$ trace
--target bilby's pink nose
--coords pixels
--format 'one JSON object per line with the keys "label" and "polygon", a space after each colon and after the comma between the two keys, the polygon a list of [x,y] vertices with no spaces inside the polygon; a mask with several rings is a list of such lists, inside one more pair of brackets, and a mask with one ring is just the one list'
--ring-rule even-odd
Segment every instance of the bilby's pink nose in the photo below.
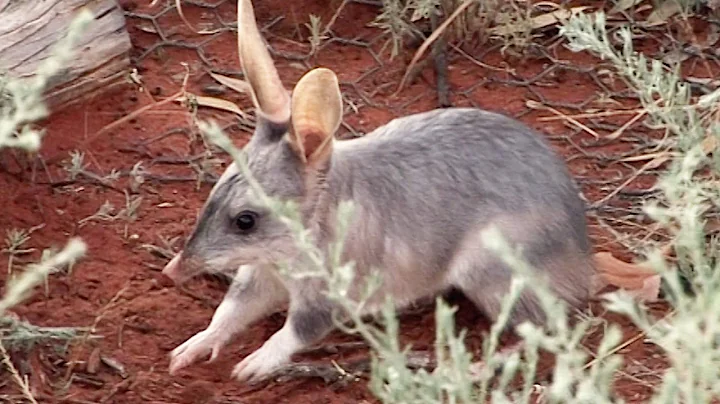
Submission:
{"label": "bilby's pink nose", "polygon": [[163,274],[172,280],[177,283],[180,277],[179,271],[180,267],[180,259],[183,251],[178,252],[165,266],[162,271]]}

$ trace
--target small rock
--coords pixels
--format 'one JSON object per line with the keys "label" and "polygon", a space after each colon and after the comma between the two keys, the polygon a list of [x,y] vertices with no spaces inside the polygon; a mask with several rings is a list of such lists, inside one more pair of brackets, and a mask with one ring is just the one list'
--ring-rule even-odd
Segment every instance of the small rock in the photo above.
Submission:
{"label": "small rock", "polygon": [[96,347],[91,353],[87,361],[86,366],[86,372],[90,374],[97,374],[101,362],[100,357],[100,348]]}
{"label": "small rock", "polygon": [[112,369],[120,375],[124,379],[128,377],[127,371],[123,365],[118,361],[110,357],[104,356],[99,357],[103,363]]}
{"label": "small rock", "polygon": [[221,85],[207,85],[202,88],[202,91],[205,95],[216,96],[225,94],[227,92],[227,88],[225,86]]}

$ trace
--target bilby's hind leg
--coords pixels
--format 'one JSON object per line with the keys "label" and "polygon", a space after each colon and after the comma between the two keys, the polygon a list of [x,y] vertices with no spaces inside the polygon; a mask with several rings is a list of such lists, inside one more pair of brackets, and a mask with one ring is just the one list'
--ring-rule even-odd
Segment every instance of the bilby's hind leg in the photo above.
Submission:
{"label": "bilby's hind leg", "polygon": [[[481,266],[474,270],[464,271],[454,285],[470,300],[494,323],[498,321],[504,299],[510,291],[512,270],[499,260],[491,260],[486,257],[476,263]],[[579,306],[587,296],[583,287],[588,277],[589,265],[582,252],[551,257],[534,263],[539,275],[545,275],[552,292],[567,303],[570,309]],[[537,295],[533,291],[534,284],[528,283],[524,288],[512,309],[503,331],[514,333],[517,326],[525,322],[529,322],[539,326],[543,326],[548,318]],[[481,360],[472,364],[469,370],[473,380],[481,380],[490,375],[499,376],[502,371],[505,361],[501,360],[495,368],[488,370],[488,364]],[[506,358],[524,348],[524,340],[520,339],[516,342],[500,348],[494,353]],[[562,273],[567,275],[558,278]]]}
{"label": "bilby's hind leg", "polygon": [[[498,319],[503,301],[509,292],[514,271],[499,255],[483,245],[482,232],[491,224],[495,225],[509,245],[515,250],[519,248],[521,258],[534,272],[536,280],[543,282],[555,296],[572,308],[587,302],[592,272],[592,262],[581,226],[558,215],[533,213],[513,216],[500,216],[478,228],[477,232],[471,232],[456,253],[450,268],[450,283],[464,293],[482,311],[494,322]],[[547,318],[536,292],[538,286],[530,282],[524,288],[513,307],[507,326],[513,328],[523,322],[528,321],[537,325],[543,325]]]}
{"label": "bilby's hind leg", "polygon": [[[477,308],[493,323],[497,321],[501,312],[503,302],[510,291],[512,271],[508,266],[498,260],[493,260],[491,265],[486,265],[474,271],[467,271],[463,276],[462,281],[453,283],[455,287],[462,291],[465,296],[474,303]],[[532,291],[525,288],[521,293],[514,305],[505,328],[510,329],[526,321],[536,324],[542,324],[546,318],[545,314],[536,295]]]}
{"label": "bilby's hind leg", "polygon": [[[568,310],[572,310],[586,303],[589,296],[589,281],[592,267],[587,256],[579,251],[568,251],[532,260],[528,263],[536,270],[536,276],[542,279],[555,297],[565,302]],[[503,302],[510,290],[513,272],[510,267],[496,259],[488,259],[486,255],[484,260],[477,262],[478,268],[473,270],[469,269],[460,274],[461,281],[454,281],[454,286],[461,290],[492,322],[497,321]],[[513,307],[506,327],[512,329],[526,321],[542,326],[548,318],[535,291],[537,287],[531,282],[525,286]]]}

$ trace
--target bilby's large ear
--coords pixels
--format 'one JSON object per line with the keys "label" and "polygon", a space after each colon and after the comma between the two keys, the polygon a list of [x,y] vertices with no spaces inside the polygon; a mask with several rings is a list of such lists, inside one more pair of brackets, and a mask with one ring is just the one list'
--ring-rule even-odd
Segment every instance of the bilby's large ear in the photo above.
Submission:
{"label": "bilby's large ear", "polygon": [[275,123],[287,123],[290,118],[290,97],[288,92],[284,87],[279,76],[257,26],[251,0],[238,0],[238,44],[239,56],[244,74],[251,88],[251,97],[256,108],[263,117]]}
{"label": "bilby's large ear", "polygon": [[343,112],[343,106],[341,94],[337,77],[332,71],[326,68],[316,68],[305,74],[297,83],[292,94],[292,129],[290,133],[290,142],[306,164],[315,166],[326,162],[331,155],[334,134],[341,123]]}

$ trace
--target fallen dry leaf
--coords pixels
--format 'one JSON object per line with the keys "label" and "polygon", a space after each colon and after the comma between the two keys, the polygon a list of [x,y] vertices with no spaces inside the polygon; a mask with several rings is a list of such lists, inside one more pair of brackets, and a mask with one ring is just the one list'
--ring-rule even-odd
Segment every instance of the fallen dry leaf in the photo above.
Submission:
{"label": "fallen dry leaf", "polygon": [[666,151],[660,151],[662,152],[657,152],[640,155],[631,156],[617,160],[624,162],[634,162],[650,160],[654,162],[647,168],[657,168],[665,162],[669,160],[674,155],[670,152]]}
{"label": "fallen dry leaf", "polygon": [[[652,169],[657,168],[677,155],[677,153],[666,151],[660,151],[641,155],[631,156],[617,160],[623,162],[633,162],[650,160],[647,165],[646,169]],[[718,141],[714,136],[710,135],[704,139],[701,144],[704,152],[707,155],[714,153],[718,146]]]}
{"label": "fallen dry leaf", "polygon": [[[574,7],[569,10],[565,9],[558,10],[539,15],[531,18],[531,23],[532,31],[559,23],[563,20],[567,20],[572,16],[581,12],[589,8],[588,6],[580,6],[578,7]],[[524,30],[524,27],[516,24],[507,24],[500,26],[491,28],[489,31],[493,34],[498,35],[508,35],[516,32],[520,32]]]}
{"label": "fallen dry leaf", "polygon": [[[192,95],[192,97],[199,106],[203,106],[208,107],[225,110],[230,112],[234,112],[244,118],[246,118],[246,114],[235,104],[232,102],[218,98],[205,96]],[[175,100],[178,102],[184,102],[188,101],[186,97],[179,97]]]}
{"label": "fallen dry leaf", "polygon": [[209,72],[210,76],[220,83],[240,93],[250,94],[251,89],[250,85],[247,81],[226,76],[211,72]]}
{"label": "fallen dry leaf", "polygon": [[711,135],[709,135],[703,140],[702,144],[703,150],[706,155],[709,155],[714,153],[718,146],[718,143],[717,138]]}
{"label": "fallen dry leaf", "polygon": [[618,0],[614,7],[607,13],[609,14],[613,14],[617,13],[621,11],[624,11],[639,4],[642,0]]}
{"label": "fallen dry leaf", "polygon": [[594,255],[597,275],[593,282],[593,294],[597,293],[601,289],[608,285],[614,286],[625,290],[640,300],[647,301],[654,301],[658,299],[660,290],[661,280],[661,276],[653,270],[645,266],[638,264],[627,263],[614,257],[610,252],[599,252]]}
{"label": "fallen dry leaf", "polygon": [[681,6],[677,2],[673,1],[666,1],[659,5],[648,17],[646,21],[647,25],[652,26],[660,25],[666,23],[669,18],[683,10],[681,8]]}

